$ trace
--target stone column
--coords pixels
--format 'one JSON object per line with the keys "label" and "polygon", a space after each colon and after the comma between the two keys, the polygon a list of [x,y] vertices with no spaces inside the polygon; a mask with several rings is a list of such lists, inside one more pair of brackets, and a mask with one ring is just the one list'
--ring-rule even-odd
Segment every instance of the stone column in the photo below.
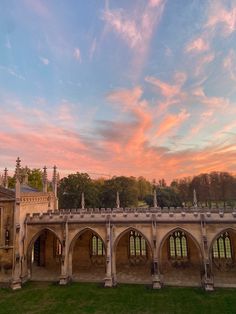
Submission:
{"label": "stone column", "polygon": [[156,217],[154,214],[152,217],[152,235],[153,249],[152,276],[152,283],[153,289],[160,289],[161,287],[161,283],[159,270],[158,259],[158,254],[157,235],[157,230]]}
{"label": "stone column", "polygon": [[204,214],[201,214],[201,225],[202,245],[203,256],[204,268],[204,276],[203,281],[204,287],[206,291],[213,291],[214,289],[214,283],[212,271],[212,265],[211,260],[209,257],[209,248],[207,239],[206,226]]}
{"label": "stone column", "polygon": [[67,216],[66,219],[64,226],[63,233],[62,249],[61,266],[61,272],[59,284],[62,285],[66,285],[69,281],[69,272],[68,268],[69,264],[69,238],[68,225]]}
{"label": "stone column", "polygon": [[13,234],[13,260],[12,279],[11,286],[13,290],[15,290],[21,288],[21,270],[23,254],[23,250],[22,233],[23,231],[20,225],[20,167],[21,167],[20,163],[21,161],[19,157],[18,157],[16,161],[16,169],[15,174],[16,178],[15,191],[15,204],[14,213]]}
{"label": "stone column", "polygon": [[107,216],[106,231],[106,276],[104,280],[104,286],[107,287],[111,287],[113,286],[112,271],[112,236],[110,220],[110,215]]}

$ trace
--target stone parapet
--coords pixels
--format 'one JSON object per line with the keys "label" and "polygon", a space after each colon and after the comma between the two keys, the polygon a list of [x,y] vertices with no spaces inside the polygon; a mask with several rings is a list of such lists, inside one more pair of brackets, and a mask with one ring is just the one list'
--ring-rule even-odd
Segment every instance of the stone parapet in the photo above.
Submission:
{"label": "stone parapet", "polygon": [[89,208],[85,209],[55,210],[57,211],[47,210],[46,212],[26,214],[26,224],[61,223],[66,220],[69,223],[84,223],[82,222],[97,223],[106,222],[108,218],[113,223],[125,223],[134,222],[141,223],[139,222],[147,223],[154,221],[161,223],[199,223],[203,220],[207,223],[236,222],[236,210],[226,211],[222,209],[207,211],[200,209],[196,210],[196,208],[193,210],[186,209],[164,208],[165,209],[157,208],[130,208],[108,209]]}

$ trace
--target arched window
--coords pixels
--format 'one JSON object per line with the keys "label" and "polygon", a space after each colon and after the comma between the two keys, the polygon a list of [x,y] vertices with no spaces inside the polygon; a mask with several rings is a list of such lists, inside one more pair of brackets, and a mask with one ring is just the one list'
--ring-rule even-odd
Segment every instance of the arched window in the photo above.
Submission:
{"label": "arched window", "polygon": [[138,232],[134,231],[130,231],[129,240],[129,252],[130,256],[145,256],[147,255],[146,242],[145,240]]}
{"label": "arched window", "polygon": [[169,240],[169,246],[170,258],[173,259],[185,259],[188,257],[187,242],[185,233],[181,231],[175,231],[174,233],[170,235]]}
{"label": "arched window", "polygon": [[92,235],[91,244],[91,255],[94,256],[101,256],[105,255],[104,247],[103,242],[97,235]]}
{"label": "arched window", "polygon": [[231,243],[230,238],[228,232],[225,232],[220,235],[214,243],[213,246],[213,258],[220,259],[232,259],[232,254]]}

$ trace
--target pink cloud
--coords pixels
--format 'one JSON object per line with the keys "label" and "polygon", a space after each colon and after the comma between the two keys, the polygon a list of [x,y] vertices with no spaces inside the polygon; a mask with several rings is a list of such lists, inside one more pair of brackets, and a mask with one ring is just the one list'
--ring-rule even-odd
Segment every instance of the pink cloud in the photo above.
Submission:
{"label": "pink cloud", "polygon": [[123,10],[109,10],[108,5],[103,13],[102,18],[106,23],[107,29],[113,31],[125,41],[129,48],[133,51],[134,55],[133,63],[132,64],[133,68],[132,68],[134,76],[138,76],[147,58],[151,39],[156,26],[159,24],[164,11],[165,4],[165,0],[152,0],[146,5],[144,9],[141,7],[135,9],[133,14],[128,14]]}
{"label": "pink cloud", "polygon": [[217,26],[221,26],[220,30],[223,36],[228,36],[236,30],[236,8],[235,4],[231,9],[226,9],[221,1],[213,1],[215,2],[210,2],[209,17],[205,27],[215,30]]}
{"label": "pink cloud", "polygon": [[226,57],[224,58],[223,63],[223,68],[228,72],[231,79],[231,80],[236,81],[236,54],[234,50],[232,49],[231,49]]}
{"label": "pink cloud", "polygon": [[209,44],[204,38],[200,37],[192,41],[186,45],[185,50],[187,52],[193,52],[197,53],[204,52],[208,50],[209,50]]}
{"label": "pink cloud", "polygon": [[175,84],[172,85],[167,83],[160,80],[155,77],[149,76],[145,78],[145,81],[153,85],[158,88],[163,96],[167,98],[172,98],[180,95],[181,93],[181,88],[185,82],[186,81],[186,77],[185,73],[176,73],[175,76]]}

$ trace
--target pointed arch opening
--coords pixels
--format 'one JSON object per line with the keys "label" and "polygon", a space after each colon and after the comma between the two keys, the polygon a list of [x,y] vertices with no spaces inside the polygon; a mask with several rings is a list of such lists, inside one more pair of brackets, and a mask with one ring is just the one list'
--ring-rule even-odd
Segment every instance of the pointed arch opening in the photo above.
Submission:
{"label": "pointed arch opening", "polygon": [[31,280],[40,281],[58,281],[61,273],[62,246],[60,238],[51,229],[45,228],[37,233],[32,239],[28,247],[27,254],[28,275]]}
{"label": "pointed arch opening", "polygon": [[119,235],[114,244],[114,250],[113,254],[115,254],[116,281],[122,283],[151,283],[152,277],[151,271],[152,269],[152,250],[149,242],[142,232],[133,228],[128,228]]}
{"label": "pointed arch opening", "polygon": [[212,270],[214,278],[214,286],[236,287],[236,231],[233,229],[224,229],[215,236],[211,244],[210,250],[210,254],[212,261]]}
{"label": "pointed arch opening", "polygon": [[199,243],[197,241],[190,233],[185,230],[181,228],[175,228],[168,233],[163,239],[160,246],[159,258],[160,264],[160,269],[162,280],[166,285],[187,286],[201,286],[201,280],[203,273],[204,268],[203,263],[202,255]]}
{"label": "pointed arch opening", "polygon": [[90,228],[86,228],[78,233],[72,241],[70,249],[71,258],[72,278],[75,281],[102,282],[104,278],[106,271],[106,249],[105,244],[101,236],[96,232]]}

